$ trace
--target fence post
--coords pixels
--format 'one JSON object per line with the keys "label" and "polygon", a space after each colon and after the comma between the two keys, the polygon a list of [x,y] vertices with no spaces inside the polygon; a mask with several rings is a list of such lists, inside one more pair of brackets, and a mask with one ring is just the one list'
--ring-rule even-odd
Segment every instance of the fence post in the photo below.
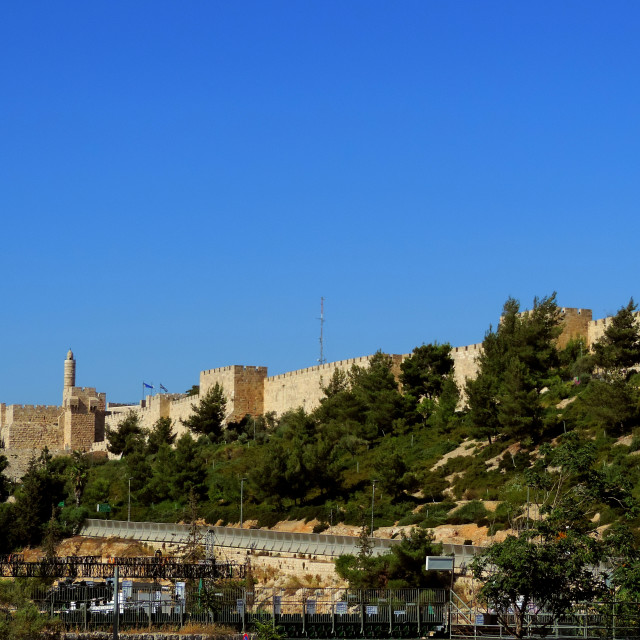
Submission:
{"label": "fence post", "polygon": [[244,634],[246,627],[246,604],[247,606],[246,597],[246,591],[243,587],[242,598],[243,605],[242,608],[242,631]]}
{"label": "fence post", "polygon": [[303,599],[302,604],[302,614],[303,636],[307,635],[306,634],[306,600]]}
{"label": "fence post", "polygon": [[117,563],[114,568],[114,580],[113,599],[114,597],[113,614],[114,617],[113,622],[113,640],[118,640],[119,636],[119,568]]}
{"label": "fence post", "polygon": [[84,588],[84,597],[83,620],[83,625],[85,632],[88,627],[88,619],[87,621],[88,614],[88,610],[90,605],[88,597],[88,588],[86,585]]}
{"label": "fence post", "polygon": [[275,587],[273,587],[272,590],[272,621],[273,627],[275,630],[276,626],[276,602]]}
{"label": "fence post", "polygon": [[332,631],[332,636],[335,636],[336,616],[336,605],[335,601],[332,601],[331,605],[331,609]]}
{"label": "fence post", "polygon": [[612,632],[613,640],[615,640],[616,636],[616,603],[615,598],[612,603]]}
{"label": "fence post", "polygon": [[152,585],[148,592],[148,597],[147,601],[148,607],[148,627],[150,631],[152,627],[152,601],[153,591],[153,587]]}

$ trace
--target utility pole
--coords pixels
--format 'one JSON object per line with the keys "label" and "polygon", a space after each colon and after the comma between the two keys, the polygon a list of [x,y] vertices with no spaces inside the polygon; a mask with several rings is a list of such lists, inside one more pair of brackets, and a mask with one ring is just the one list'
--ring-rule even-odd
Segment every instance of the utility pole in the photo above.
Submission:
{"label": "utility pole", "polygon": [[115,565],[114,570],[113,604],[113,640],[118,640],[119,636],[119,569],[118,565]]}
{"label": "utility pole", "polygon": [[324,297],[321,297],[321,312],[319,320],[320,320],[320,336],[319,340],[320,346],[320,356],[318,360],[319,364],[321,365],[326,363],[326,359],[324,357],[323,329],[324,321]]}
{"label": "utility pole", "polygon": [[372,480],[372,495],[371,516],[371,536],[373,539],[374,535],[374,511],[375,489],[375,485],[377,481],[376,479]]}
{"label": "utility pole", "polygon": [[243,526],[243,489],[244,481],[247,479],[243,477],[242,479],[241,477],[241,485],[240,506],[240,527],[242,530]]}
{"label": "utility pole", "polygon": [[128,517],[127,521],[130,522],[131,518],[131,483],[132,477],[128,477]]}

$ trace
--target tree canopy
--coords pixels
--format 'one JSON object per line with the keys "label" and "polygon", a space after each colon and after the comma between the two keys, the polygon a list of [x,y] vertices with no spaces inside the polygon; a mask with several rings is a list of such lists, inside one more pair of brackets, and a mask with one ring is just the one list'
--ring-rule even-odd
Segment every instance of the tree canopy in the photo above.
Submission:
{"label": "tree canopy", "polygon": [[212,441],[217,440],[222,434],[223,429],[226,416],[226,408],[227,400],[222,386],[216,382],[206,393],[201,399],[199,404],[192,404],[193,414],[181,422],[194,434],[207,436]]}
{"label": "tree canopy", "polygon": [[603,370],[609,376],[625,374],[628,369],[640,364],[640,326],[636,320],[636,314],[637,306],[631,298],[628,304],[619,310],[606,328],[603,336],[593,347],[595,364]]}

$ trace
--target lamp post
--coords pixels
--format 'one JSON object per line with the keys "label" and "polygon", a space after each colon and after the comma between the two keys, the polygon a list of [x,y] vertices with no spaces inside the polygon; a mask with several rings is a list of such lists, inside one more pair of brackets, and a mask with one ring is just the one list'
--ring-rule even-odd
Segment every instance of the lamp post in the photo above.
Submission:
{"label": "lamp post", "polygon": [[247,479],[243,477],[242,479],[241,477],[241,485],[240,506],[240,528],[243,528],[243,489],[244,481]]}
{"label": "lamp post", "polygon": [[128,520],[126,521],[130,522],[131,512],[131,483],[132,477],[129,477],[128,480]]}
{"label": "lamp post", "polygon": [[374,511],[375,489],[375,485],[377,481],[375,478],[373,481],[372,479],[372,493],[371,516],[371,536],[373,539],[374,535]]}

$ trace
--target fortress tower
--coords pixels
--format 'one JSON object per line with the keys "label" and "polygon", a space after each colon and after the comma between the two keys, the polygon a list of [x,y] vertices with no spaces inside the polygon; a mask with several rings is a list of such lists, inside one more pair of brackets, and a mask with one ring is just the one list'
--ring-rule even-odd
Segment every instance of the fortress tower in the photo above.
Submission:
{"label": "fortress tower", "polygon": [[73,355],[73,352],[69,349],[64,365],[64,383],[63,390],[74,387],[75,385],[76,362]]}
{"label": "fortress tower", "polygon": [[64,365],[64,380],[62,409],[58,422],[62,444],[65,449],[86,451],[90,449],[93,443],[104,440],[104,432],[106,401],[106,394],[97,392],[94,387],[76,387],[76,363],[73,352],[69,349]]}

